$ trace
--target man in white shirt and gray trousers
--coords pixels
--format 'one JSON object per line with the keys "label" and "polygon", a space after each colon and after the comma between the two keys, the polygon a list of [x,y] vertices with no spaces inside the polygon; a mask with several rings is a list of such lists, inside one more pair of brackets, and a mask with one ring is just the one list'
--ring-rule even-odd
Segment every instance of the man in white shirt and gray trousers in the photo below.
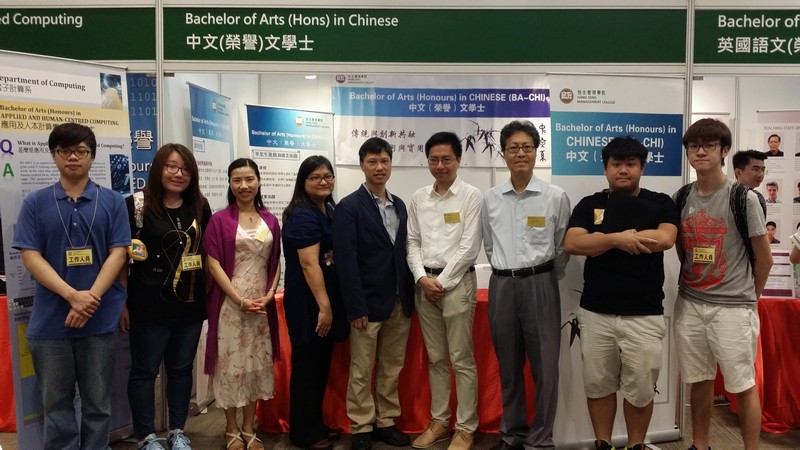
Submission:
{"label": "man in white shirt and gray trousers", "polygon": [[[533,173],[540,137],[534,125],[528,121],[512,121],[501,130],[500,141],[503,157],[510,171],[510,180],[491,189],[485,195],[482,213],[484,246],[493,271],[489,285],[489,321],[501,379],[503,411],[500,427],[501,439],[491,450],[530,449],[554,449],[553,431],[558,395],[558,373],[560,342],[561,310],[558,280],[563,278],[569,256],[564,250],[564,241],[571,210],[569,200],[564,190],[534,177]],[[535,418],[531,425],[527,420],[524,368],[526,354],[529,360],[536,389]]]}
{"label": "man in white shirt and gray trousers", "polygon": [[474,264],[480,250],[481,238],[481,214],[482,196],[479,190],[457,177],[462,151],[462,145],[458,136],[450,132],[440,132],[433,135],[424,145],[429,168],[436,182],[416,191],[409,206],[408,219],[407,261],[416,282],[415,305],[429,359],[429,376],[431,392],[431,420],[427,429],[412,442],[413,448],[427,448],[449,437],[448,427],[451,414],[449,406],[451,386],[450,363],[454,369],[458,402],[455,431],[448,450],[469,450],[473,442],[473,435],[478,425],[477,405],[478,391],[477,369],[473,354],[472,326],[477,299],[477,284]]}

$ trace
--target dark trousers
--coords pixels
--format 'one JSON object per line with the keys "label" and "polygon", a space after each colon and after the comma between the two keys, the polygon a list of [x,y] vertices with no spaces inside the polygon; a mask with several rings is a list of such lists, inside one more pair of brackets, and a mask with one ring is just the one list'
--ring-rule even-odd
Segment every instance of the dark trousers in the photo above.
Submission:
{"label": "dark trousers", "polygon": [[[43,436],[43,450],[81,449],[91,450],[108,449],[108,437],[110,426],[111,409],[110,394],[116,362],[117,334],[113,332],[84,338],[45,340],[32,339],[27,342],[38,379],[44,413]],[[77,386],[80,397],[80,426],[76,420],[75,394]]]}
{"label": "dark trousers", "polygon": [[328,433],[328,429],[323,420],[322,408],[327,384],[333,349],[333,340],[329,337],[314,336],[311,342],[300,345],[292,345],[292,369],[290,379],[290,440],[296,446],[305,448],[325,438]]}
{"label": "dark trousers", "polygon": [[[558,389],[561,313],[560,296],[555,272],[547,272],[523,278],[501,277],[493,274],[490,279],[488,311],[490,327],[500,373],[503,409],[500,427],[501,438],[510,445],[531,448],[554,449],[553,432],[557,405]],[[526,356],[529,363],[536,390],[535,415],[532,425],[527,418],[524,369]]]}
{"label": "dark trousers", "polygon": [[131,368],[128,386],[128,392],[133,422],[134,435],[137,439],[141,439],[156,431],[154,426],[155,410],[154,392],[156,377],[163,359],[166,373],[167,402],[169,410],[169,429],[183,429],[186,421],[193,383],[193,365],[202,328],[202,323],[149,324],[133,322],[130,331]]}

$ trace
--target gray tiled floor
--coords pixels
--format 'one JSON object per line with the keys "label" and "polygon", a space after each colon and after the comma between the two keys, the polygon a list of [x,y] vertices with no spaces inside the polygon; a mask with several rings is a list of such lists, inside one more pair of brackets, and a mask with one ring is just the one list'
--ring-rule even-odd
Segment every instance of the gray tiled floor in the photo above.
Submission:
{"label": "gray tiled floor", "polygon": [[[211,407],[208,413],[190,418],[185,431],[191,437],[194,450],[220,450],[225,447],[222,437],[224,426],[224,418],[221,410]],[[742,447],[738,429],[738,417],[730,412],[726,406],[715,407],[712,425],[712,442],[715,450],[740,450]],[[783,435],[762,433],[760,448],[765,450],[778,449],[800,449],[800,429]],[[282,450],[298,450],[290,444],[287,435],[259,433],[267,449]],[[474,450],[487,450],[497,442],[497,436],[489,434],[477,434],[475,440]],[[691,441],[685,437],[682,441],[655,444],[651,449],[670,450],[685,450]],[[0,445],[3,450],[18,450],[15,433],[0,433]],[[113,450],[136,450],[135,442],[118,442],[111,445]],[[345,434],[341,440],[336,443],[335,450],[349,450],[350,436]],[[381,443],[373,444],[373,450],[389,450],[394,448]],[[447,442],[435,445],[431,450],[446,450]],[[684,436],[689,436],[691,431],[687,430]]]}

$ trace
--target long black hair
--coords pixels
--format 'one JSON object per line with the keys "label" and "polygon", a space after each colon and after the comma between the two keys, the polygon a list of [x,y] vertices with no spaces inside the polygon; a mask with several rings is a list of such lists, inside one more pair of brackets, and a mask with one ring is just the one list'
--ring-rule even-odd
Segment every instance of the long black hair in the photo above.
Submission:
{"label": "long black hair", "polygon": [[256,208],[265,209],[261,193],[261,179],[258,165],[252,159],[246,158],[240,158],[233,161],[228,168],[228,179],[229,185],[227,193],[228,206],[232,205],[236,202],[236,198],[232,191],[230,184],[231,175],[233,170],[244,167],[249,167],[253,169],[259,183],[257,194],[254,198],[254,203]]}
{"label": "long black hair", "polygon": [[[326,157],[318,155],[313,155],[305,159],[301,164],[298,170],[295,186],[291,200],[283,212],[282,219],[284,223],[298,205],[305,205],[313,207],[317,206],[311,199],[305,189],[305,182],[309,175],[320,167],[326,167],[334,175],[333,167],[331,163]],[[325,203],[335,206],[335,202],[331,193],[325,200]]]}

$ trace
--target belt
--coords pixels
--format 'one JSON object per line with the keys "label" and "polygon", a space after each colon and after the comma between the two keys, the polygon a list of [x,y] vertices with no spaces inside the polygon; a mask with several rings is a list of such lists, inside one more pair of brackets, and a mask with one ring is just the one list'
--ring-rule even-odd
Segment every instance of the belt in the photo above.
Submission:
{"label": "belt", "polygon": [[498,276],[517,278],[521,278],[552,271],[554,267],[553,259],[542,264],[532,267],[513,269],[492,269],[492,273]]}
{"label": "belt", "polygon": [[[425,272],[430,274],[433,275],[438,275],[442,273],[444,269],[442,268],[434,268],[424,267]],[[475,267],[474,266],[470,266],[467,271],[466,273],[474,272],[475,271]]]}

